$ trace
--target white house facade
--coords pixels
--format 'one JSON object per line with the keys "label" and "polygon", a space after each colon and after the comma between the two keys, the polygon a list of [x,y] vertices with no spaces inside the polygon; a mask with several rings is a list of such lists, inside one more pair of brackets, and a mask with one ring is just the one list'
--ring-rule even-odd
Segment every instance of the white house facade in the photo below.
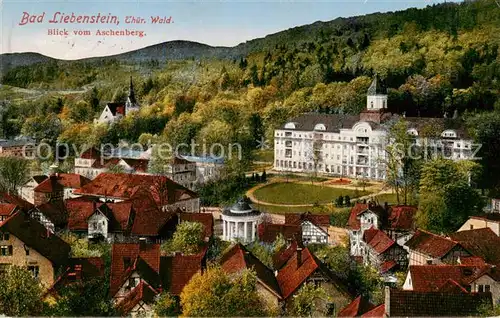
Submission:
{"label": "white house facade", "polygon": [[[389,113],[387,107],[387,90],[380,82],[376,76],[368,90],[366,109],[359,115],[306,113],[289,121],[274,133],[274,169],[278,171],[295,172],[313,172],[338,176],[359,177],[378,180],[386,180],[386,147],[389,142],[387,132],[387,122],[401,117]],[[456,160],[467,159],[472,156],[472,140],[465,132],[462,125],[456,125],[458,120],[454,119],[438,118],[405,117],[409,125],[408,133],[415,137],[415,144],[422,145],[424,138],[418,137],[425,126],[434,121],[440,125],[434,125],[442,131],[439,137],[425,139],[428,146],[447,157]]]}
{"label": "white house facade", "polygon": [[127,99],[125,103],[122,102],[108,103],[99,117],[95,122],[102,124],[107,124],[112,123],[121,119],[121,118],[134,111],[138,111],[140,107],[136,100],[135,95],[132,79],[130,76],[130,80],[129,93]]}

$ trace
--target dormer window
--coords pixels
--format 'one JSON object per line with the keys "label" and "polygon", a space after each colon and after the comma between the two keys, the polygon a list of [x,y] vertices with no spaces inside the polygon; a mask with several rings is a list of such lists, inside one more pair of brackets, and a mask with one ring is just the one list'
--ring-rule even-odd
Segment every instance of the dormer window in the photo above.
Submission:
{"label": "dormer window", "polygon": [[374,104],[373,100],[372,102],[371,100],[371,108],[373,108]]}

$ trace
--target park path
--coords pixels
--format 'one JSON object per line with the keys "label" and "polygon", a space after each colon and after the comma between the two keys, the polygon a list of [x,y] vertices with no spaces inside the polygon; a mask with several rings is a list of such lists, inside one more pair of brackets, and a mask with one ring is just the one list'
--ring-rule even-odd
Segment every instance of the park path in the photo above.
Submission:
{"label": "park path", "polygon": [[[288,181],[284,178],[274,178],[268,182],[254,186],[246,192],[246,196],[253,202],[257,204],[272,206],[287,207],[292,208],[309,207],[313,207],[315,204],[301,204],[297,205],[289,204],[279,204],[271,203],[259,200],[254,196],[254,192],[258,189],[274,183],[287,182],[302,184],[312,184],[308,181],[300,181],[288,180]],[[359,200],[367,200],[382,194],[391,193],[391,189],[386,189],[380,188],[380,184],[378,188],[377,186],[378,191],[371,193],[367,195],[351,199],[350,202],[355,202]],[[330,180],[327,181],[314,183],[317,185],[320,185],[335,188],[342,188],[352,190],[358,189],[356,187],[351,185],[333,184],[327,183],[332,181]],[[368,192],[371,188],[375,188],[375,185],[370,187],[365,187]],[[324,206],[329,204],[320,204]]]}

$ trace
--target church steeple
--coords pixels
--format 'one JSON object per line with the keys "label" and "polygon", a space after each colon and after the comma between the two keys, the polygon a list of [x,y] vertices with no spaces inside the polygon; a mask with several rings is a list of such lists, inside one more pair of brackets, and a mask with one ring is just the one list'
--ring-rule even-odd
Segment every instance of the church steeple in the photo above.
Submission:
{"label": "church steeple", "polygon": [[127,114],[131,111],[135,111],[139,109],[139,106],[136,99],[134,89],[132,78],[132,76],[130,76],[129,92],[126,103],[125,104],[125,113]]}
{"label": "church steeple", "polygon": [[387,89],[379,78],[377,74],[376,74],[370,86],[367,91],[367,110],[379,110],[387,108]]}

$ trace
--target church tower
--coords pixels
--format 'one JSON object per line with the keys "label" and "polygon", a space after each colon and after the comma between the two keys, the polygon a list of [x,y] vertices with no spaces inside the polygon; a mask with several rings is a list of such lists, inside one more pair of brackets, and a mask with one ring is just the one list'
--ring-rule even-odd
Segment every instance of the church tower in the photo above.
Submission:
{"label": "church tower", "polygon": [[387,90],[385,86],[380,80],[376,74],[367,92],[367,111],[378,110],[387,110]]}
{"label": "church tower", "polygon": [[134,87],[133,85],[132,76],[130,76],[130,81],[129,92],[126,103],[125,104],[125,114],[127,114],[130,112],[136,111],[139,110],[139,105],[136,100],[135,96]]}

